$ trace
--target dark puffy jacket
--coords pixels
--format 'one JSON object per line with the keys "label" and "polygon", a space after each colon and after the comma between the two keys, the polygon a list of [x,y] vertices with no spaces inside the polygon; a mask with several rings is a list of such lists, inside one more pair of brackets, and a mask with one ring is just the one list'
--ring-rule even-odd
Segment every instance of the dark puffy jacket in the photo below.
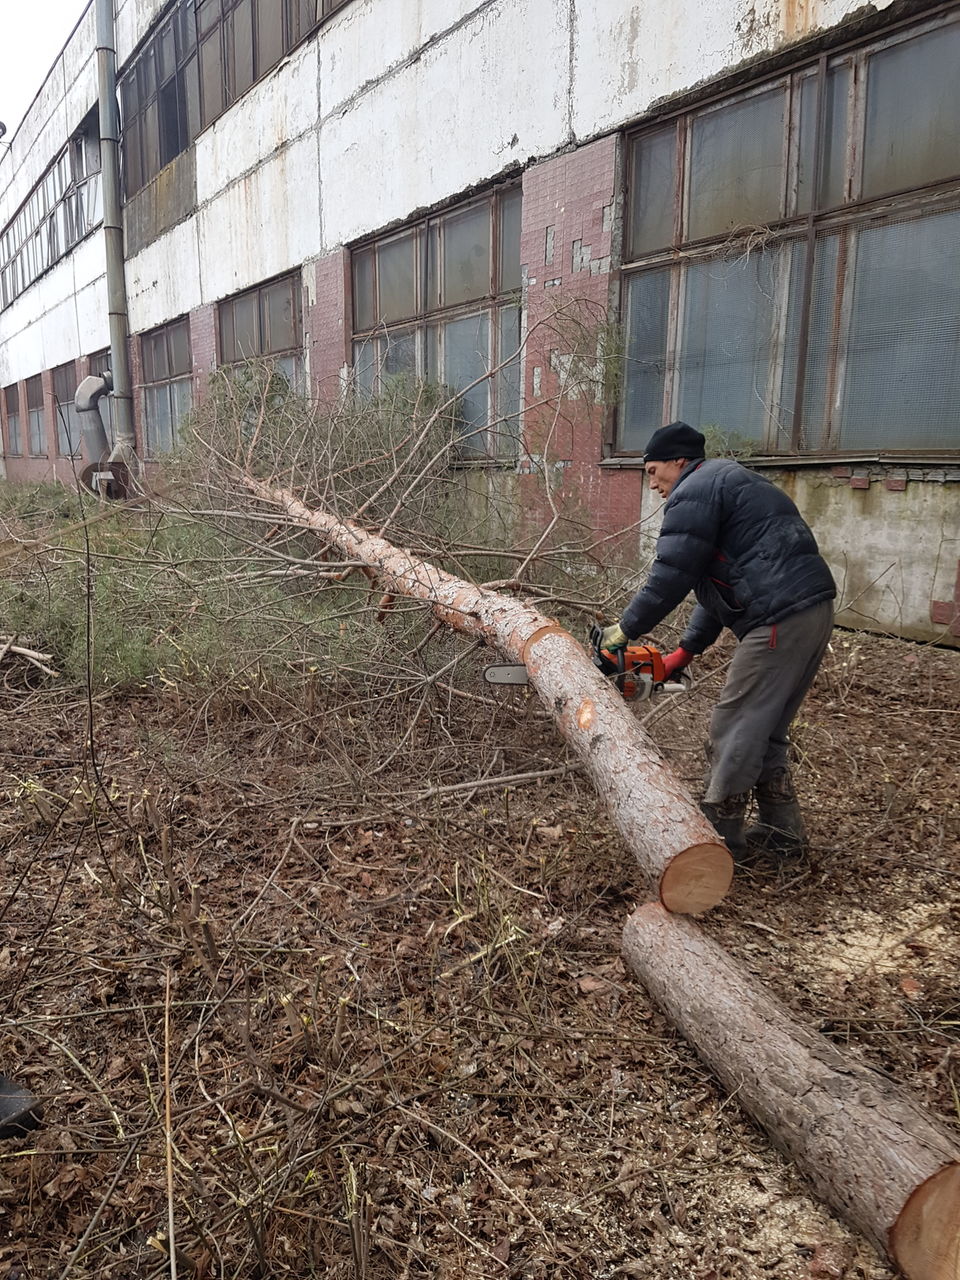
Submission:
{"label": "dark puffy jacket", "polygon": [[693,461],[683,470],[665,504],[654,562],[647,579],[622,616],[621,627],[631,639],[650,631],[693,590],[699,603],[679,644],[692,653],[699,653],[715,641],[725,625],[741,638],[757,626],[769,625],[836,595],[834,580],[811,531],[788,496],[765,478],[732,460]]}

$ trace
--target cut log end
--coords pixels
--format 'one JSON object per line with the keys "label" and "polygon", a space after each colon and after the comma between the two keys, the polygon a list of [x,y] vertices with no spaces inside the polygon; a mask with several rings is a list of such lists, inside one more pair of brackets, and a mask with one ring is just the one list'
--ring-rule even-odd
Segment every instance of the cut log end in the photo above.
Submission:
{"label": "cut log end", "polygon": [[726,846],[710,843],[691,846],[673,858],[663,873],[660,884],[660,898],[664,907],[671,912],[696,915],[711,909],[723,900],[730,888],[734,871],[733,860]]}
{"label": "cut log end", "polygon": [[911,1195],[897,1218],[890,1235],[891,1252],[908,1280],[957,1280],[960,1275],[960,1162],[947,1166],[921,1184]]}

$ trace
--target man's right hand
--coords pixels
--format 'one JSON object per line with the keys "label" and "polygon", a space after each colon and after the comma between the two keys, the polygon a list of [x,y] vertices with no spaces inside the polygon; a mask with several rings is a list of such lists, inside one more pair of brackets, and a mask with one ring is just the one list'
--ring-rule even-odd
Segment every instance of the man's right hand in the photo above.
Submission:
{"label": "man's right hand", "polygon": [[603,628],[600,639],[600,649],[607,651],[615,651],[625,649],[630,642],[627,636],[618,623]]}
{"label": "man's right hand", "polygon": [[695,655],[679,646],[676,650],[665,656],[663,660],[666,679],[670,679],[673,675],[682,670],[690,663]]}

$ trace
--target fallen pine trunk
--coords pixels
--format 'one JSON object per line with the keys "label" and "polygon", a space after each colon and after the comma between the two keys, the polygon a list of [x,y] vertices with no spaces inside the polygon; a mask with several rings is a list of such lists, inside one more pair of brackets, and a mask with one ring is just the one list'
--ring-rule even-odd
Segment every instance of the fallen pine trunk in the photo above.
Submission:
{"label": "fallen pine trunk", "polygon": [[895,1261],[909,1280],[958,1280],[960,1276],[960,1144],[890,1080],[839,1052],[827,1039],[795,1022],[785,1007],[744,972],[724,950],[690,922],[671,917],[655,902],[635,910],[624,928],[623,956],[638,978],[741,1105],[762,1125],[774,1143],[797,1163],[826,1202]]}
{"label": "fallen pine trunk", "polygon": [[429,602],[436,617],[457,631],[486,640],[508,659],[525,664],[531,683],[570,745],[586,766],[617,827],[664,906],[671,911],[697,913],[716,905],[727,893],[734,873],[730,854],[622,700],[596,668],[580,644],[554,621],[518,600],[467,583],[336,516],[308,508],[289,492],[246,477],[243,482],[257,497],[274,504],[321,535],[347,559],[367,564],[387,594]]}

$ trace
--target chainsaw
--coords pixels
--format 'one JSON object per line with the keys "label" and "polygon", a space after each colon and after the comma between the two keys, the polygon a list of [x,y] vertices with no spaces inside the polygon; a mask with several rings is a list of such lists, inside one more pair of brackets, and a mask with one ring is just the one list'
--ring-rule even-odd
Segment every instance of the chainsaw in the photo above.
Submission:
{"label": "chainsaw", "polygon": [[[683,693],[689,684],[689,676],[679,672],[673,680],[667,681],[662,654],[655,646],[633,643],[620,650],[606,650],[601,647],[603,628],[596,624],[590,631],[589,644],[594,665],[606,676],[610,678],[626,701],[643,701],[655,693]],[[530,681],[525,664],[498,664],[485,667],[483,675],[487,683],[498,685],[525,685]]]}

